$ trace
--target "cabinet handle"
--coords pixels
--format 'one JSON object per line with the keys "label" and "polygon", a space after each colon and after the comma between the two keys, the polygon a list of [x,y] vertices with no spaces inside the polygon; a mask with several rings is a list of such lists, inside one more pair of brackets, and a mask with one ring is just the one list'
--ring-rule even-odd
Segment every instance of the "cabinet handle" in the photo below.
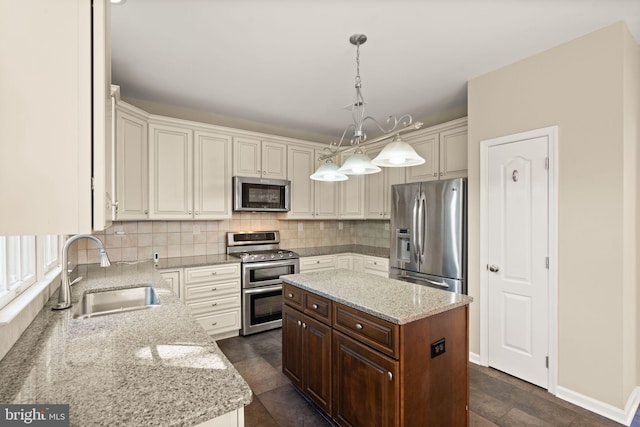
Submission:
{"label": "cabinet handle", "polygon": [[302,324],[302,323],[299,319],[297,322],[298,326],[301,326]]}
{"label": "cabinet handle", "polygon": [[146,208],[144,211],[145,216],[146,215],[148,214],[148,210]]}
{"label": "cabinet handle", "polygon": [[211,291],[215,291],[218,289],[216,288],[212,288]]}
{"label": "cabinet handle", "polygon": [[218,303],[212,303],[211,306],[214,307],[218,305]]}
{"label": "cabinet handle", "polygon": [[302,323],[302,327],[306,329],[307,327],[306,323]]}
{"label": "cabinet handle", "polygon": [[393,380],[393,376],[392,372],[388,371],[388,373],[387,373],[389,381],[392,381]]}
{"label": "cabinet handle", "polygon": [[313,304],[312,307],[314,309],[318,309],[318,305],[317,304]]}
{"label": "cabinet handle", "polygon": [[440,172],[440,176],[443,176],[444,174],[444,172]]}
{"label": "cabinet handle", "polygon": [[363,329],[363,325],[359,323],[356,323],[356,328],[360,330]]}
{"label": "cabinet handle", "polygon": [[316,264],[319,264],[321,262],[318,260],[317,259]]}
{"label": "cabinet handle", "polygon": [[214,271],[215,272],[211,272],[211,275],[215,275],[218,273]]}
{"label": "cabinet handle", "polygon": [[216,326],[217,324],[217,322],[215,322],[210,325],[212,326]]}
{"label": "cabinet handle", "polygon": [[197,211],[196,210],[195,215],[199,215],[199,211]]}
{"label": "cabinet handle", "polygon": [[192,213],[191,209],[190,211],[189,209],[188,214],[191,215]]}
{"label": "cabinet handle", "polygon": [[292,293],[288,293],[287,296],[289,298],[293,298],[293,294]]}

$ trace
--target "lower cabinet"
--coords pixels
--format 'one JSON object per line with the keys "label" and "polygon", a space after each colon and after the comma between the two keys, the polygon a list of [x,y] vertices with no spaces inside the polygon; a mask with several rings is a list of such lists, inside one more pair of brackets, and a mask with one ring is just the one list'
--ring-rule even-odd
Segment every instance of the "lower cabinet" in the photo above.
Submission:
{"label": "lower cabinet", "polygon": [[283,372],[292,382],[299,389],[340,426],[357,427],[391,427],[468,426],[468,306],[459,307],[405,324],[398,325],[300,288],[285,283],[283,289],[284,296],[282,342],[283,356]]}
{"label": "lower cabinet", "polygon": [[181,298],[186,304],[193,319],[208,333],[216,339],[220,339],[238,335],[241,324],[240,264],[224,264],[212,266],[184,268],[184,283],[181,290]]}

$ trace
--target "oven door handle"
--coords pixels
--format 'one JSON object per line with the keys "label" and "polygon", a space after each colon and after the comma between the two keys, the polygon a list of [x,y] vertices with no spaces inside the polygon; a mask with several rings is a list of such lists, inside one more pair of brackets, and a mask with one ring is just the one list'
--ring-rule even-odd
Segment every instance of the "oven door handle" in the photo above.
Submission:
{"label": "oven door handle", "polygon": [[278,290],[282,291],[282,285],[274,285],[272,286],[265,286],[253,288],[248,288],[242,291],[246,294],[257,294],[275,291]]}
{"label": "oven door handle", "polygon": [[243,267],[246,269],[258,269],[274,267],[291,266],[295,266],[298,261],[300,260],[296,259],[277,259],[279,260],[257,262],[249,263],[243,263]]}

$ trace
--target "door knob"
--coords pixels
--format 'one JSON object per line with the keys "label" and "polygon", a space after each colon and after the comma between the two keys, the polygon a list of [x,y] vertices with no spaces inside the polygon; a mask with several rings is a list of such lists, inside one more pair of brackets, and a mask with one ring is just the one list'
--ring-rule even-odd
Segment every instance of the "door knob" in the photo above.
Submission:
{"label": "door knob", "polygon": [[490,265],[489,267],[488,265],[488,270],[492,272],[497,272],[499,271],[499,267],[496,265]]}

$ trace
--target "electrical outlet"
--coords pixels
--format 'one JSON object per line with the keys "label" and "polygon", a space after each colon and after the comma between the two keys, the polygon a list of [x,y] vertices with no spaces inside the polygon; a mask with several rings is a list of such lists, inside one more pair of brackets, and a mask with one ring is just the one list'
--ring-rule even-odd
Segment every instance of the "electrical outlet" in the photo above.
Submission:
{"label": "electrical outlet", "polygon": [[298,224],[298,230],[299,232],[303,231],[303,224],[304,223],[300,222]]}
{"label": "electrical outlet", "polygon": [[434,358],[441,355],[445,353],[446,349],[445,344],[445,338],[443,338],[431,344],[431,358]]}
{"label": "electrical outlet", "polygon": [[338,228],[339,230],[343,230],[343,224],[342,222],[338,222]]}
{"label": "electrical outlet", "polygon": [[193,233],[193,235],[199,235],[201,231],[200,225],[193,225],[192,231]]}

